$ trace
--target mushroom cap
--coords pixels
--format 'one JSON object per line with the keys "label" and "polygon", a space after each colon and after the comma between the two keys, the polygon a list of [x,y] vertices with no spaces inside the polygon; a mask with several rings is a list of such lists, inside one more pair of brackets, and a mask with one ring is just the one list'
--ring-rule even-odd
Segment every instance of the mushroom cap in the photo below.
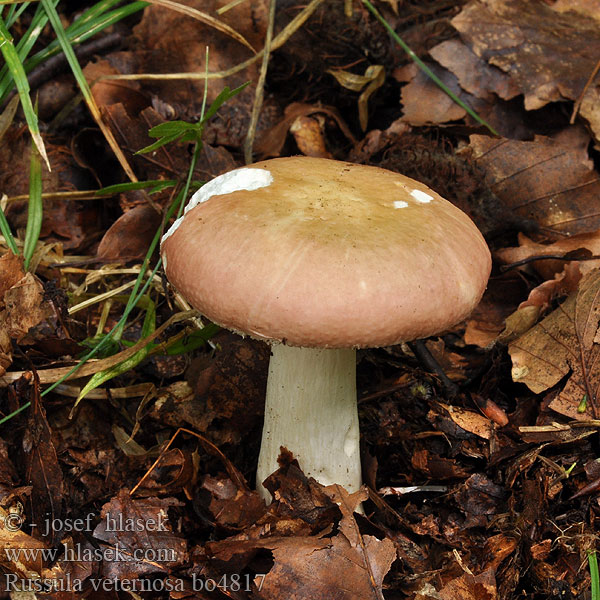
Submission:
{"label": "mushroom cap", "polygon": [[161,251],[168,279],[188,301],[210,319],[226,328],[258,338],[306,347],[380,347],[436,334],[465,319],[483,295],[491,268],[491,256],[482,235],[467,215],[420,182],[381,168],[319,158],[293,157],[262,161],[215,178],[196,192],[184,214],[163,237]]}

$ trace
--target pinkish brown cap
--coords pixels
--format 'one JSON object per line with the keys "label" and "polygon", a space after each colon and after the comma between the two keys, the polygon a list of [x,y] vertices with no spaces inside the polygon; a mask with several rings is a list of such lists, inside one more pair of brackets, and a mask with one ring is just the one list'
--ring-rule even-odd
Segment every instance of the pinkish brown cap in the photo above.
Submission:
{"label": "pinkish brown cap", "polygon": [[265,161],[221,175],[201,188],[192,199],[185,213],[163,237],[161,248],[167,278],[193,306],[219,325],[257,338],[280,341],[297,346],[338,348],[345,347],[377,347],[434,335],[465,319],[483,295],[491,268],[491,256],[481,233],[464,213],[423,184],[396,173],[374,167],[318,158],[292,157]]}

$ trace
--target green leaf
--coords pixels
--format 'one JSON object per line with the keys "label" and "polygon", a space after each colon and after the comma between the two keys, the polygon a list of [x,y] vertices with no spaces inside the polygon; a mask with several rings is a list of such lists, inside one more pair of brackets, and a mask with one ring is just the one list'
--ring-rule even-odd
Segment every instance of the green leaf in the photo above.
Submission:
{"label": "green leaf", "polygon": [[180,134],[172,134],[174,135],[164,137],[158,140],[154,143],[148,146],[137,151],[135,154],[143,154],[151,152],[169,143],[177,140],[180,136]]}
{"label": "green leaf", "polygon": [[207,121],[216,114],[216,113],[224,103],[238,94],[252,82],[248,81],[232,91],[228,86],[224,88],[211,104],[206,112],[202,117],[201,122],[203,123]]}
{"label": "green leaf", "polygon": [[218,333],[221,329],[219,326],[212,323],[207,323],[202,329],[198,329],[194,331],[184,339],[178,340],[172,344],[167,344],[165,355],[172,356],[185,354],[204,346],[208,340]]}
{"label": "green leaf", "polygon": [[148,136],[157,138],[165,136],[176,135],[181,135],[187,132],[191,128],[196,126],[185,121],[178,120],[174,121],[170,121],[162,123],[151,128],[148,133]]}

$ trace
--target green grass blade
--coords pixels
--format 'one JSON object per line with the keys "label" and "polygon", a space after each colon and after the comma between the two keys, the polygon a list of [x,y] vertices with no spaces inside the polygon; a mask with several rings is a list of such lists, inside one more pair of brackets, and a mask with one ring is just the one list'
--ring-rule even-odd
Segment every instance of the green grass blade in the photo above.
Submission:
{"label": "green grass blade", "polygon": [[92,98],[90,89],[76,57],[73,48],[70,43],[65,31],[63,27],[56,9],[51,0],[41,0],[42,5],[47,15],[51,25],[56,35],[61,48],[64,53],[75,78],[86,102],[91,102]]}
{"label": "green grass blade", "polygon": [[368,0],[361,0],[368,9],[386,29],[396,43],[400,46],[425,74],[445,92],[454,102],[460,106],[474,119],[479,123],[484,126],[495,136],[499,136],[498,132],[449,89],[414,52],[398,35],[390,25]]}
{"label": "green grass blade", "polygon": [[30,2],[23,2],[19,7],[15,4],[10,6],[8,14],[5,20],[7,27],[9,28],[18,20],[20,16],[26,9],[30,4]]}
{"label": "green grass blade", "polygon": [[[126,360],[108,369],[99,372],[92,376],[79,394],[72,409],[73,410],[77,407],[80,401],[91,391],[104,383],[117,376],[125,373],[139,365],[149,354],[151,341],[144,348],[138,351]],[[156,318],[155,303],[151,302],[146,312],[141,334],[142,339],[148,337],[156,329]]]}
{"label": "green grass blade", "polygon": [[24,244],[23,248],[24,264],[25,270],[29,269],[30,263],[34,253],[39,237],[41,231],[43,215],[42,190],[42,180],[41,163],[39,155],[32,143],[30,162],[29,193],[28,213]]}
{"label": "green grass blade", "polygon": [[600,600],[600,577],[596,551],[588,551],[588,560],[590,572],[591,582],[591,600]]}
{"label": "green grass blade", "polygon": [[178,183],[174,180],[147,180],[143,181],[131,182],[107,186],[96,191],[96,195],[103,196],[113,194],[123,193],[129,191],[144,189],[150,194],[156,193],[175,186]]}
{"label": "green grass blade", "polygon": [[[145,2],[134,2],[114,10],[104,15],[96,14],[95,10],[93,15],[83,15],[65,30],[66,36],[71,45],[76,45],[85,41],[111,25],[144,8],[148,4]],[[58,40],[54,40],[45,48],[39,51],[25,62],[25,69],[28,72],[50,57],[55,55],[61,51],[61,44]],[[84,16],[90,17],[83,20]]]}
{"label": "green grass blade", "polygon": [[[30,89],[26,75],[18,55],[13,43],[12,38],[3,20],[0,18],[0,49],[16,85],[29,130],[38,151],[46,163],[50,171],[50,166],[43,141],[40,134],[37,116],[35,112],[29,95]],[[48,4],[49,0],[45,0]]]}
{"label": "green grass blade", "polygon": [[[22,36],[16,46],[17,53],[26,73],[28,70],[24,62],[34,44],[36,43],[40,35],[47,23],[48,19],[41,5],[39,4],[28,28]],[[4,101],[7,94],[14,88],[14,81],[6,64],[0,71],[0,101]],[[53,0],[56,5],[60,0]]]}
{"label": "green grass blade", "polygon": [[14,255],[18,255],[19,251],[11,230],[5,215],[1,207],[0,208],[0,230],[5,239],[7,245]]}

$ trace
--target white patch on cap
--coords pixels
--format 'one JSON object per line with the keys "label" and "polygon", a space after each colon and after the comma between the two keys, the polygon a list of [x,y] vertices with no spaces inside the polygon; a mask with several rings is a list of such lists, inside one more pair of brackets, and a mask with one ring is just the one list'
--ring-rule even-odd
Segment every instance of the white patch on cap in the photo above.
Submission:
{"label": "white patch on cap", "polygon": [[416,189],[415,189],[411,192],[411,196],[415,198],[418,202],[423,203],[427,203],[431,202],[432,199],[433,201],[433,196],[430,195],[420,190]]}
{"label": "white patch on cap", "polygon": [[170,236],[174,233],[181,223],[186,213],[197,205],[206,201],[213,196],[229,194],[236,191],[245,190],[250,191],[269,186],[273,181],[273,177],[270,171],[265,169],[251,168],[240,168],[217,177],[204,185],[194,194],[185,208],[184,215],[175,221],[170,228],[163,236],[161,240],[161,245]]}
{"label": "white patch on cap", "polygon": [[407,202],[399,200],[395,201],[393,203],[394,208],[404,208],[409,206]]}

